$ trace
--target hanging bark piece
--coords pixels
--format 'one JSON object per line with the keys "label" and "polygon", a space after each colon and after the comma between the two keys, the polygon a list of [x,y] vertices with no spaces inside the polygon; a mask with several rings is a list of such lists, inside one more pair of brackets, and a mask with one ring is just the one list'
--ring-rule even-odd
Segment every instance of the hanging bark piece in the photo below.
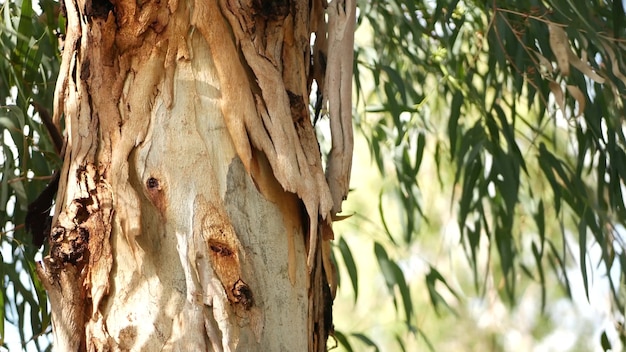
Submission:
{"label": "hanging bark piece", "polygon": [[352,118],[352,81],[354,33],[356,21],[356,0],[331,1],[328,11],[328,40],[327,59],[324,84],[322,87],[324,94],[329,103],[332,145],[328,158],[326,173],[328,183],[333,199],[333,207],[332,212],[333,216],[341,212],[341,204],[346,198],[348,193],[351,170],[353,145]]}

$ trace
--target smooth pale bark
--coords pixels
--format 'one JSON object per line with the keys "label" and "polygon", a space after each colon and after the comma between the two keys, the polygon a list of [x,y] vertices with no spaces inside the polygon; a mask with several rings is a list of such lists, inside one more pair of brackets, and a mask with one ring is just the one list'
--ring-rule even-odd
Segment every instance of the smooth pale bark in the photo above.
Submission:
{"label": "smooth pale bark", "polygon": [[[349,100],[354,2],[332,2],[328,8],[330,32],[326,42],[325,3],[301,1],[113,1],[66,0],[67,29],[55,109],[57,124],[64,112],[67,142],[50,242],[51,250],[38,271],[51,300],[56,351],[172,351],[322,351],[332,330],[331,307],[335,289],[334,269],[330,260],[331,223],[347,193],[352,145]],[[332,131],[333,147],[325,175],[309,112],[309,95],[313,79],[329,98]],[[313,56],[309,45],[312,31],[318,38]]]}

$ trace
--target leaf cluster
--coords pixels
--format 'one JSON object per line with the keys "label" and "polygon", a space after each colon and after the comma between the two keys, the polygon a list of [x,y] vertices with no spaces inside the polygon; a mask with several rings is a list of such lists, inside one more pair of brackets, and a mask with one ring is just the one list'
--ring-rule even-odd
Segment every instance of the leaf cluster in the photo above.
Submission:
{"label": "leaf cluster", "polygon": [[[624,198],[626,175],[626,142],[623,129],[626,58],[624,11],[620,1],[525,0],[521,1],[373,1],[360,1],[360,30],[372,39],[355,48],[355,76],[357,103],[356,126],[368,140],[371,156],[381,176],[394,178],[394,184],[380,192],[379,213],[390,247],[409,247],[432,225],[422,202],[424,188],[452,189],[448,196],[478,293],[486,294],[490,280],[495,280],[500,297],[514,306],[520,289],[532,281],[541,287],[541,308],[545,309],[549,278],[556,278],[564,293],[571,296],[571,267],[577,267],[588,297],[592,273],[619,273],[615,275],[600,274],[610,287],[617,329],[624,343],[626,334],[619,322],[624,316],[626,302],[623,290],[626,271],[626,216]],[[377,242],[376,254],[388,287],[396,285],[409,326],[416,320],[410,296],[405,295],[403,272],[387,263],[394,262]],[[435,281],[455,293],[435,267],[424,278],[433,306],[448,305]],[[390,228],[383,197],[393,196],[400,206],[399,234]],[[419,181],[423,165],[433,162],[437,178]],[[590,255],[590,248],[599,248],[600,255]],[[609,343],[604,333],[601,345]]]}

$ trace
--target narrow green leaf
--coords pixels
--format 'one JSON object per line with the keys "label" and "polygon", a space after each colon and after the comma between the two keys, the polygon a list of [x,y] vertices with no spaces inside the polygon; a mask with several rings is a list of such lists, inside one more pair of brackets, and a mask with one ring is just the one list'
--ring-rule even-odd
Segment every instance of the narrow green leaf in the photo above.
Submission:
{"label": "narrow green leaf", "polygon": [[418,335],[422,337],[428,348],[430,352],[435,352],[436,350],[434,347],[434,346],[430,340],[424,333],[421,329],[418,329]]}
{"label": "narrow green leaf", "polygon": [[339,331],[335,330],[333,335],[335,339],[340,343],[338,344],[342,346],[349,352],[353,352],[353,349],[351,345],[344,334]]}
{"label": "narrow green leaf", "polygon": [[398,344],[400,348],[400,351],[405,352],[407,351],[405,345],[405,344],[402,338],[396,334],[395,337],[395,339]]}
{"label": "narrow green leaf", "polygon": [[360,341],[366,345],[370,347],[374,347],[375,351],[380,351],[379,347],[369,338],[363,334],[359,333],[352,333],[351,335],[356,338]]}
{"label": "narrow green leaf", "polygon": [[426,140],[425,134],[419,131],[418,135],[416,152],[415,153],[415,163],[412,172],[412,178],[415,178],[420,168],[422,162]]}
{"label": "narrow green leaf", "polygon": [[496,112],[496,116],[498,117],[498,121],[500,122],[502,134],[503,134],[507,143],[507,154],[513,163],[520,167],[527,173],[527,167],[515,137],[515,128],[514,124],[510,124],[508,120],[507,115],[499,104],[494,104],[493,108]]}
{"label": "narrow green leaf", "polygon": [[[541,292],[541,311],[544,312],[546,305],[546,284],[545,279],[542,262],[542,255],[543,249],[540,251],[534,241],[531,246],[532,246],[532,250],[536,265],[539,276],[539,280]],[[543,247],[543,241],[541,245]]]}
{"label": "narrow green leaf", "polygon": [[557,181],[554,173],[553,166],[553,160],[549,157],[549,153],[543,143],[541,143],[539,151],[540,151],[538,158],[539,164],[544,174],[548,180],[551,186],[552,190],[554,194],[554,201],[555,209],[557,213],[560,211],[561,203],[561,186]]}
{"label": "narrow green leaf", "polygon": [[480,219],[477,219],[473,229],[466,227],[466,231],[469,245],[470,247],[471,261],[471,265],[475,290],[478,291],[480,278],[478,272],[478,259],[477,254],[480,244],[480,240],[482,236]]}
{"label": "narrow green leaf", "polygon": [[472,202],[474,198],[474,190],[478,187],[476,186],[483,171],[482,163],[479,157],[468,162],[466,166],[465,174],[463,182],[463,186],[459,206],[459,225],[463,228],[466,220],[469,215],[472,208]]}
{"label": "narrow green leaf", "polygon": [[539,251],[540,257],[543,253],[544,244],[545,238],[545,223],[544,214],[545,214],[544,210],[543,199],[540,199],[537,211],[533,215],[533,217],[537,226],[538,233],[540,237],[540,249]]}
{"label": "narrow green leaf", "polygon": [[413,313],[413,305],[411,296],[410,291],[408,286],[403,272],[400,268],[395,262],[390,262],[394,273],[395,278],[395,282],[397,283],[403,303],[406,318],[406,322],[409,330],[413,329],[411,322]]}
{"label": "narrow green leaf", "polygon": [[381,220],[385,233],[390,240],[395,246],[397,244],[396,243],[386,221],[385,216],[383,204],[383,191],[382,189],[379,193],[378,202],[378,206],[379,216]]}
{"label": "narrow green leaf", "polygon": [[[11,150],[5,145],[3,145],[3,152],[2,157],[5,158],[3,167],[2,174],[0,174],[0,212],[5,212],[10,194],[9,195],[10,188],[8,184],[10,175],[12,175],[12,170],[11,163],[12,165],[13,156]],[[0,139],[2,139],[1,135]]]}
{"label": "narrow green leaf", "polygon": [[461,92],[457,91],[454,95],[450,107],[450,116],[448,120],[448,137],[450,141],[450,159],[454,161],[456,152],[457,146],[458,129],[459,125],[460,112],[463,101],[463,96]]}
{"label": "narrow green leaf", "polygon": [[[400,76],[398,72],[391,67],[386,65],[381,65],[382,70],[384,71],[396,87],[399,94],[401,98],[401,104],[406,106],[406,90],[405,86],[404,81]],[[391,98],[388,95],[387,98]]]}
{"label": "narrow green leaf", "polygon": [[376,242],[374,244],[374,251],[380,267],[388,289],[393,293],[393,288],[396,284],[396,276],[393,268],[392,263],[389,259],[386,251],[383,246]]}
{"label": "narrow green leaf", "polygon": [[612,349],[612,345],[610,342],[606,333],[606,331],[602,331],[604,332],[601,335],[601,346],[605,352],[607,351],[611,351]]}
{"label": "narrow green leaf", "polygon": [[585,291],[585,295],[589,301],[589,290],[587,272],[587,266],[586,262],[587,252],[587,221],[585,216],[582,216],[579,222],[578,228],[579,234],[579,252],[580,268],[583,280]]}
{"label": "narrow green leaf", "polygon": [[536,281],[535,276],[532,272],[532,271],[526,264],[520,263],[519,265],[522,270],[523,273],[531,279]]}
{"label": "narrow green leaf", "polygon": [[436,286],[437,282],[441,282],[449,291],[454,297],[459,298],[458,294],[451,288],[443,276],[435,268],[431,266],[429,272],[425,277],[426,283],[431,301],[436,313],[439,315],[439,311],[438,309],[440,304],[443,304],[445,308],[456,316],[458,315],[456,311],[451,307],[443,297],[437,290]]}
{"label": "narrow green leaf", "polygon": [[358,296],[358,282],[357,267],[356,265],[350,249],[344,238],[340,236],[339,243],[339,248],[342,254],[343,259],[351,281],[354,292],[354,303],[356,303]]}
{"label": "narrow green leaf", "polygon": [[516,254],[513,241],[511,235],[511,229],[502,227],[498,225],[495,230],[495,242],[500,259],[500,266],[504,280],[507,295],[511,302],[515,304],[515,289],[516,279],[514,261]]}
{"label": "narrow green leaf", "polygon": [[556,277],[560,278],[559,283],[561,283],[565,290],[568,297],[571,298],[572,296],[571,286],[568,279],[567,274],[567,269],[564,262],[554,244],[550,241],[548,241],[548,246],[550,250],[548,253],[551,260],[548,261],[550,264],[556,276]]}

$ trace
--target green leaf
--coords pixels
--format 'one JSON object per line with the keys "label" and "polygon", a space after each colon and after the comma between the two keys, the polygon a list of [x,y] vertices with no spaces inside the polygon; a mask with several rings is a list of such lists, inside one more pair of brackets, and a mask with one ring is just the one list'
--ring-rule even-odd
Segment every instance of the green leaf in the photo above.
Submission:
{"label": "green leaf", "polygon": [[[7,208],[7,204],[9,199],[10,193],[9,195],[10,188],[8,183],[10,178],[9,178],[12,173],[12,167],[10,160],[14,159],[13,158],[10,148],[4,145],[3,148],[3,153],[2,155],[5,159],[3,167],[3,171],[0,175],[0,212],[5,212]],[[0,140],[2,137],[0,135]]]}
{"label": "green leaf", "polygon": [[435,309],[435,312],[439,315],[440,313],[438,308],[442,305],[449,311],[456,316],[459,314],[452,308],[438,291],[436,286],[438,282],[442,283],[454,297],[459,298],[458,294],[451,288],[445,279],[435,268],[431,266],[430,270],[425,279],[429,294],[430,298],[432,304]]}
{"label": "green leaf", "polygon": [[500,259],[500,265],[505,284],[506,292],[512,303],[515,303],[515,295],[516,273],[514,264],[514,260],[516,257],[516,253],[512,237],[510,228],[505,228],[500,226],[496,226],[495,235],[495,241]]}
{"label": "green leaf", "polygon": [[560,278],[559,283],[562,284],[568,297],[571,298],[572,296],[571,286],[567,274],[567,269],[563,260],[554,245],[550,240],[548,243],[550,251],[549,252],[549,262],[556,276]]}
{"label": "green leaf", "polygon": [[356,303],[358,296],[358,282],[357,267],[356,265],[350,249],[343,237],[340,237],[339,242],[339,248],[342,254],[343,259],[351,281],[354,292],[354,303]]}
{"label": "green leaf", "polygon": [[375,351],[380,351],[379,347],[369,338],[366,336],[360,333],[353,333],[352,336],[356,338],[360,341],[366,345],[370,347],[374,347]]}
{"label": "green leaf", "polygon": [[388,289],[393,293],[393,288],[396,284],[396,280],[395,273],[393,268],[392,263],[389,259],[386,250],[378,242],[374,242],[374,251],[380,267]]}
{"label": "green leaf", "polygon": [[13,120],[8,117],[4,116],[0,116],[0,127],[3,127],[3,129],[7,129],[16,131],[17,130],[18,130],[17,126],[14,124]]}
{"label": "green leaf", "polygon": [[448,133],[450,144],[451,159],[454,160],[457,146],[457,141],[459,122],[460,115],[460,111],[464,98],[461,92],[457,91],[454,95],[452,99],[450,110],[450,117],[448,120]]}
{"label": "green leaf", "polygon": [[[29,260],[25,261],[27,270],[37,297],[39,310],[38,312],[39,316],[36,319],[40,324],[36,333],[37,334],[43,333],[51,324],[51,316],[48,309],[47,302],[47,296],[45,288],[39,278],[36,272],[36,266],[35,261]],[[34,308],[30,310],[34,312]]]}
{"label": "green leaf", "polygon": [[421,329],[418,329],[418,333],[424,340],[430,352],[435,352],[436,350],[433,345],[433,344],[430,340],[423,332]]}
{"label": "green leaf", "polygon": [[610,351],[612,350],[612,346],[605,331],[603,331],[603,332],[601,335],[601,345],[603,349],[603,351]]}
{"label": "green leaf", "polygon": [[353,348],[352,347],[347,339],[344,334],[339,331],[335,330],[333,337],[339,342],[339,345],[344,347],[348,352],[353,352]]}
{"label": "green leaf", "polygon": [[[397,90],[400,95],[402,105],[406,105],[406,89],[404,84],[404,80],[400,77],[399,73],[391,67],[386,65],[381,65],[381,69],[385,72],[397,89]],[[389,94],[386,98],[390,98]]]}
{"label": "green leaf", "polygon": [[6,122],[3,120],[2,126],[9,129],[13,132],[17,132],[21,133],[23,129],[26,124],[25,116],[23,110],[19,107],[15,105],[4,105],[0,107],[0,116],[9,118],[10,122]]}
{"label": "green leaf", "polygon": [[[541,292],[541,311],[544,312],[546,305],[546,285],[544,273],[543,269],[542,260],[543,248],[540,252],[534,241],[531,246],[533,255],[534,256],[537,269],[539,276],[539,280]],[[541,246],[543,246],[543,242],[542,244]]]}
{"label": "green leaf", "polygon": [[544,243],[545,239],[545,221],[544,216],[545,212],[544,208],[544,204],[542,199],[540,199],[537,210],[533,216],[534,219],[537,226],[538,233],[540,237],[540,249],[539,253],[542,254],[543,252]]}
{"label": "green leaf", "polygon": [[420,168],[422,161],[424,153],[424,149],[426,144],[426,139],[425,134],[420,131],[418,134],[417,145],[415,155],[415,163],[411,173],[411,178],[415,179]]}
{"label": "green leaf", "polygon": [[26,190],[22,181],[16,181],[19,179],[15,178],[11,178],[11,180],[15,180],[15,182],[10,182],[9,185],[12,190],[13,190],[22,211],[26,211],[27,209],[28,201],[28,197],[26,191]]}
{"label": "green leaf", "polygon": [[392,243],[395,245],[396,243],[390,230],[387,224],[385,217],[385,213],[383,205],[383,197],[384,193],[382,189],[379,193],[378,202],[378,207],[379,217],[381,221],[385,233]]}
{"label": "green leaf", "polygon": [[556,167],[560,167],[560,166],[547,150],[545,144],[541,143],[539,151],[540,151],[538,159],[540,166],[544,174],[547,178],[549,182],[554,193],[554,199],[555,209],[557,213],[560,211],[561,203],[561,187],[555,176],[554,169]]}
{"label": "green leaf", "polygon": [[582,275],[585,291],[585,295],[589,301],[589,289],[587,273],[587,265],[586,261],[587,253],[587,224],[586,217],[582,216],[579,223],[578,227],[579,233],[579,250],[580,270]]}
{"label": "green leaf", "polygon": [[398,344],[400,348],[400,351],[405,352],[407,351],[405,345],[405,344],[402,338],[396,334],[395,337],[395,339]]}
{"label": "green leaf", "polygon": [[411,322],[413,314],[413,304],[408,285],[405,278],[404,274],[400,268],[395,262],[390,262],[394,273],[396,283],[397,283],[402,299],[406,320],[407,325],[410,331],[414,329]]}

